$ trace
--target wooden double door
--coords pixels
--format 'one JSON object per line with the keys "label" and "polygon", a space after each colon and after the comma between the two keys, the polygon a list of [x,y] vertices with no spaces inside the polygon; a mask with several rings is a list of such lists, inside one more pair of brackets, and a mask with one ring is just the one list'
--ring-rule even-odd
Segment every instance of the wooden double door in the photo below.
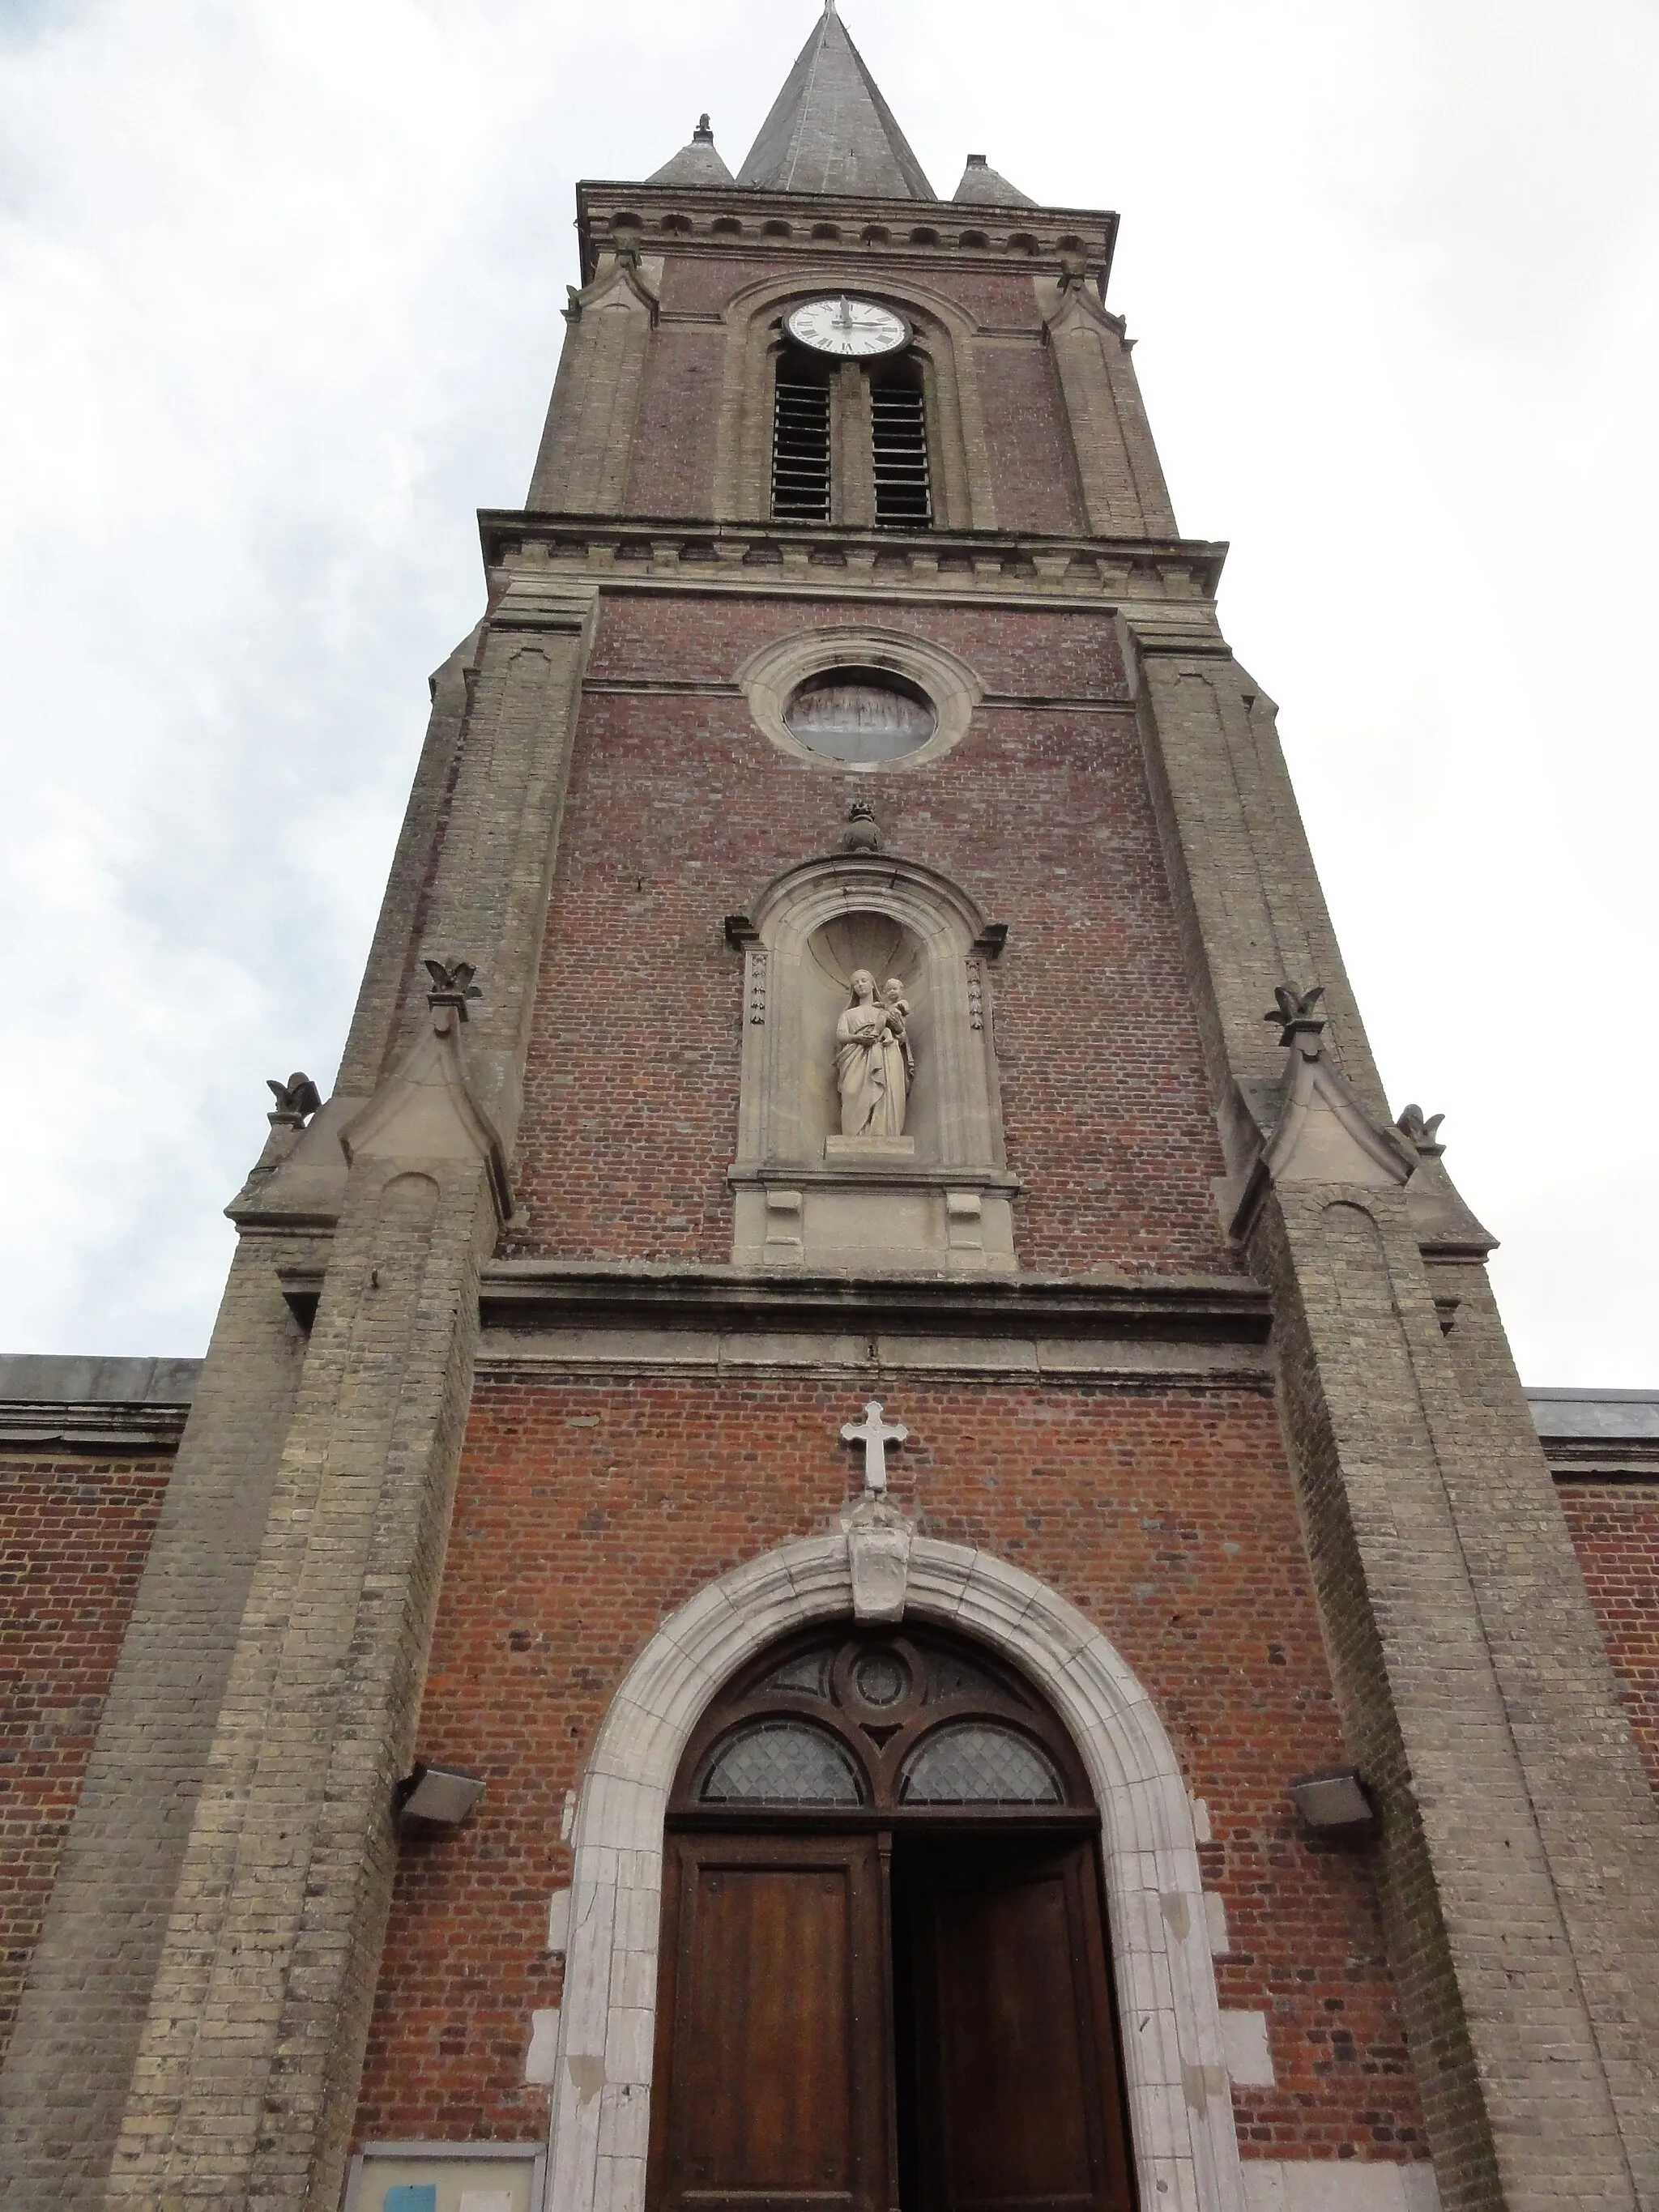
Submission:
{"label": "wooden double door", "polygon": [[923,1826],[863,1832],[672,1832],[669,1835],[648,2203],[652,2212],[1128,2212],[1133,2202],[1092,1836],[1012,1827],[988,1835]]}

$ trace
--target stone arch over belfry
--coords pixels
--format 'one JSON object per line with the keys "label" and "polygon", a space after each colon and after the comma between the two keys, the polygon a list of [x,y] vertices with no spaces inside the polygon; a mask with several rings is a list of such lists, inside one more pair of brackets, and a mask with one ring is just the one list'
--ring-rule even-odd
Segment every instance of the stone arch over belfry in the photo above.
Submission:
{"label": "stone arch over belfry", "polygon": [[[913,325],[911,355],[921,371],[939,505],[936,520],[942,528],[988,530],[998,526],[988,467],[984,420],[973,362],[974,325],[959,306],[906,271],[884,269],[872,282],[878,296],[903,311]],[[773,392],[775,362],[784,347],[781,321],[787,308],[824,289],[805,271],[765,278],[738,289],[723,310],[726,339],[722,364],[714,505],[715,520],[754,521],[769,517]]]}
{"label": "stone arch over belfry", "polygon": [[[994,1554],[907,1533],[902,1614],[976,1638],[1013,1663],[1043,1695],[1068,1731],[1085,1766],[1101,1817],[1101,1851],[1139,2200],[1146,2212],[1243,2212],[1244,2199],[1192,1809],[1174,1748],[1146,1692],[1104,1635],[1083,1614],[1029,1573]],[[573,1827],[573,1884],[552,2106],[549,2212],[643,2212],[653,2055],[665,1824],[670,1794],[691,1732],[726,1681],[769,1645],[799,1629],[855,1619],[857,1520],[851,1527],[767,1552],[709,1583],[658,1629],[612,1698],[586,1770]]]}

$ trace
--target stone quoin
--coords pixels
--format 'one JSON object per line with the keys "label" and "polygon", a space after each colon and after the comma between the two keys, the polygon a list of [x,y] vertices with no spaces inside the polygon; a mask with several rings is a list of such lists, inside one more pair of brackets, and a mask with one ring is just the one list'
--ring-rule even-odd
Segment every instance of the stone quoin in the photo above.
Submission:
{"label": "stone quoin", "polygon": [[1659,1397],[1522,1389],[1434,1115],[1389,1109],[1340,955],[1261,684],[1232,656],[1217,613],[1224,547],[1179,534],[1109,283],[1118,216],[1034,200],[978,153],[939,198],[830,0],[735,175],[708,117],[653,177],[578,186],[580,278],[525,508],[480,516],[488,611],[447,663],[332,1093],[301,1072],[249,1085],[258,1156],[230,1207],[239,1248],[204,1361],[0,1360],[0,1506],[6,1540],[0,2203],[9,2212],[1659,2212]]}

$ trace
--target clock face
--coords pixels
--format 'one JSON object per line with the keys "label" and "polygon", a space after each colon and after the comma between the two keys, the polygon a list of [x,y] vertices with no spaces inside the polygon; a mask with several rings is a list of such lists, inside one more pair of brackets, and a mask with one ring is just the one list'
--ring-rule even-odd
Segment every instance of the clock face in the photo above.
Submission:
{"label": "clock face", "polygon": [[790,313],[787,327],[798,342],[814,350],[836,356],[868,358],[896,351],[909,342],[909,326],[900,314],[878,303],[842,295],[809,301]]}

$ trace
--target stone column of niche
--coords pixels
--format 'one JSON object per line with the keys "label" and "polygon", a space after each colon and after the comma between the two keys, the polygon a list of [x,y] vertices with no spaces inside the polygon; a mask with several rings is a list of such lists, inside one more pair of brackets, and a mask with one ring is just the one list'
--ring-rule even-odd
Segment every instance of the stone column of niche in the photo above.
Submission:
{"label": "stone column of niche", "polygon": [[646,358],[657,316],[664,259],[628,248],[600,253],[593,282],[580,293],[573,289],[567,313],[568,331],[527,503],[531,509],[614,515],[624,507]]}
{"label": "stone column of niche", "polygon": [[109,2184],[108,2203],[155,2212],[186,2197],[296,2212],[337,2204],[393,1871],[391,1790],[410,1761],[477,1337],[477,1275],[508,1205],[503,1152],[516,1127],[524,1050],[593,594],[542,579],[514,579],[485,635],[452,802],[423,919],[424,945],[477,955],[487,995],[462,1009],[460,990],[438,994],[370,1102],[345,1127],[350,1176],[210,1753],[210,1777],[191,1827]]}
{"label": "stone column of niche", "polygon": [[98,1729],[0,2078],[0,2202],[19,2212],[94,2212],[104,2203],[104,2185],[262,1539],[303,1364],[304,1340],[280,1292],[276,1269],[308,1259],[311,1240],[299,1235],[243,1238],[235,1257]]}
{"label": "stone column of niche", "polygon": [[1054,280],[1038,276],[1034,282],[1065,398],[1089,530],[1101,536],[1158,537],[1175,534],[1173,515],[1119,323],[1107,313],[1091,288],[1080,278]]}
{"label": "stone column of niche", "polygon": [[[1274,1297],[1286,1436],[1349,1748],[1379,1785],[1384,1820],[1377,1856],[1390,1954],[1446,2206],[1650,2203],[1656,2098],[1640,2082],[1638,2053],[1655,2050],[1650,1972],[1615,1988],[1603,1962],[1651,1956],[1651,1928],[1636,1901],[1656,1892],[1652,1819],[1621,1785],[1568,1799],[1562,1793],[1574,1734],[1616,1735],[1605,1663],[1583,1664],[1595,1635],[1585,1613],[1562,1641],[1548,1608],[1533,1611],[1540,1573],[1558,1610],[1573,1581],[1565,1533],[1537,1517],[1523,1546],[1467,1524],[1480,1509],[1493,1416],[1465,1405],[1401,1184],[1412,1162],[1388,1169],[1389,1127],[1264,701],[1219,641],[1146,608],[1125,622],[1154,802],[1200,1012],[1212,1089],[1232,1176],[1220,1195]],[[1326,1036],[1314,1149],[1297,1161],[1285,1110],[1285,1054],[1262,1018],[1266,969],[1302,949],[1337,1013]],[[1510,1434],[1525,1413],[1516,1384],[1486,1367],[1480,1387]],[[1530,1682],[1551,1679],[1556,1693],[1545,1709],[1522,1704]],[[1593,1898],[1583,1870],[1594,1863],[1617,1872]],[[1577,1854],[1557,1868],[1559,1838],[1577,1823]]]}
{"label": "stone column of niche", "polygon": [[868,529],[875,523],[876,512],[873,452],[873,410],[869,377],[857,362],[842,362],[832,370],[830,381],[833,504],[832,520],[838,524]]}

